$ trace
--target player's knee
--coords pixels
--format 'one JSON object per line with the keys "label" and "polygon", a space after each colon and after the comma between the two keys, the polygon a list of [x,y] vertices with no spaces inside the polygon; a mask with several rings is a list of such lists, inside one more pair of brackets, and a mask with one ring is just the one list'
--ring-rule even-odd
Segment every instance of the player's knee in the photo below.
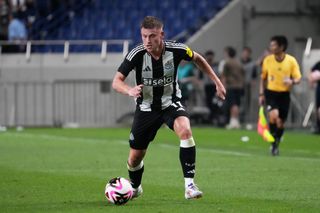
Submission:
{"label": "player's knee", "polygon": [[132,166],[134,165],[131,165],[128,161],[127,163],[127,167],[129,171],[135,171],[140,170],[143,166],[144,164],[142,159],[139,164]]}
{"label": "player's knee", "polygon": [[269,119],[271,123],[277,123],[278,117],[278,113],[276,112],[271,112],[269,115]]}
{"label": "player's knee", "polygon": [[130,157],[128,160],[128,166],[133,167],[137,167],[142,161],[142,159],[137,157]]}
{"label": "player's knee", "polygon": [[137,154],[139,153],[132,154],[132,152],[129,156],[128,161],[128,165],[131,167],[135,167],[137,166],[142,162],[143,158],[144,155],[142,153],[140,154],[141,153]]}
{"label": "player's knee", "polygon": [[190,128],[184,127],[182,128],[181,128],[178,134],[181,140],[182,139],[188,139],[192,137],[192,132]]}

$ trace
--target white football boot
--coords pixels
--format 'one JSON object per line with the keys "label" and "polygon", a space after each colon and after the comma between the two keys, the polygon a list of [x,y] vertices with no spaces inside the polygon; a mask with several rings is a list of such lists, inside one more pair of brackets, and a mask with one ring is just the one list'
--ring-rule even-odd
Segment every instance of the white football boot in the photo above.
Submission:
{"label": "white football boot", "polygon": [[142,195],[143,191],[141,184],[138,188],[133,188],[133,194],[131,199],[137,198],[138,197]]}
{"label": "white football boot", "polygon": [[190,184],[187,188],[186,186],[185,193],[185,198],[188,199],[197,199],[202,197],[203,193],[204,192],[200,191],[198,187],[194,184]]}

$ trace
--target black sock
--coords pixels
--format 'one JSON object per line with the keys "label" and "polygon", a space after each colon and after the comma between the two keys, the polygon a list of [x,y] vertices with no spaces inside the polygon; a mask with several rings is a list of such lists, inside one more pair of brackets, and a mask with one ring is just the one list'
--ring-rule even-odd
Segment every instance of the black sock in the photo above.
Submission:
{"label": "black sock", "polygon": [[278,141],[279,143],[284,132],[284,128],[277,128],[276,134],[276,138]]}
{"label": "black sock", "polygon": [[138,188],[140,186],[142,178],[142,175],[144,171],[144,165],[142,165],[142,167],[136,170],[135,168],[128,168],[129,177],[133,188]]}
{"label": "black sock", "polygon": [[276,136],[277,128],[276,124],[270,123],[269,126],[271,135],[276,139]]}
{"label": "black sock", "polygon": [[180,147],[180,162],[182,167],[183,173],[185,178],[194,178],[195,172],[195,166],[196,154],[196,150],[195,146],[191,147],[185,148]]}

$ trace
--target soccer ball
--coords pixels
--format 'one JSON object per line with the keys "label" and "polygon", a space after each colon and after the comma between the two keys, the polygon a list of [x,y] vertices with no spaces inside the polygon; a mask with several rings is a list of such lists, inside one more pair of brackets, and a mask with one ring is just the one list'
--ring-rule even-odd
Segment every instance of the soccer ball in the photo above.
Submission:
{"label": "soccer ball", "polygon": [[114,204],[118,205],[122,205],[128,202],[132,197],[133,193],[133,189],[131,183],[126,179],[122,177],[116,177],[112,179],[106,184],[105,191],[105,195],[108,201]]}

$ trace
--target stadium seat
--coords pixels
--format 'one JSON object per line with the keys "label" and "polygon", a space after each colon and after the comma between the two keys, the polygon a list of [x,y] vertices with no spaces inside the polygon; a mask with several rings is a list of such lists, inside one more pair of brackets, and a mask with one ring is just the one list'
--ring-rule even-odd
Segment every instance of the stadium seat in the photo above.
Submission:
{"label": "stadium seat", "polygon": [[[164,0],[160,2],[155,0],[144,1],[138,0],[107,1],[103,0],[80,0],[75,3],[71,1],[70,5],[63,4],[52,13],[52,21],[43,16],[38,16],[32,27],[31,35],[32,39],[59,39],[63,40],[76,39],[85,39],[89,40],[96,39],[133,39],[133,45],[141,42],[141,38],[139,30],[140,21],[144,16],[149,15],[157,16],[164,21],[166,35],[166,39],[170,39],[183,31],[194,32],[199,28],[199,24],[202,24],[214,16],[219,10],[227,5],[230,0],[201,0],[179,1]],[[42,1],[38,0],[39,4],[37,9],[45,13],[49,11],[47,7],[49,0]],[[98,47],[91,48],[75,47],[73,51],[100,51]],[[60,51],[61,47],[53,48],[38,48],[44,51]],[[110,50],[115,51],[120,48],[110,47]],[[64,15],[69,13],[74,15],[68,16]]]}

